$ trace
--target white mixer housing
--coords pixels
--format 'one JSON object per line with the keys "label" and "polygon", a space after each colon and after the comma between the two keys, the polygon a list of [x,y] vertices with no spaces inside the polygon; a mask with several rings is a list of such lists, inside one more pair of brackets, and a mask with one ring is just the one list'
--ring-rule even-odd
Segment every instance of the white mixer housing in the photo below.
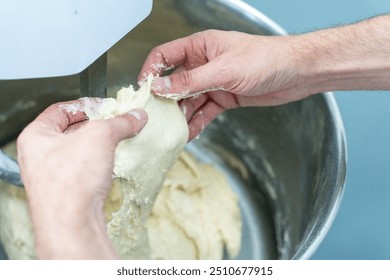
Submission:
{"label": "white mixer housing", "polygon": [[70,75],[81,72],[111,47],[139,23],[151,12],[153,0],[27,0],[2,1],[0,12],[0,36],[1,40],[0,65],[0,80],[63,76]]}

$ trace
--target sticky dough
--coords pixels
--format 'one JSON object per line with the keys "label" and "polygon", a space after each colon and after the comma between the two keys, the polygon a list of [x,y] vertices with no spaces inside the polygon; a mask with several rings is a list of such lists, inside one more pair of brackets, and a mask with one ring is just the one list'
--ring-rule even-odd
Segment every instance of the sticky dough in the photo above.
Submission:
{"label": "sticky dough", "polygon": [[[119,90],[116,99],[111,98],[105,99],[97,106],[85,100],[85,110],[90,120],[108,118],[127,112],[133,108],[144,107],[149,116],[148,124],[136,137],[123,141],[118,145],[115,156],[114,178],[112,187],[104,207],[107,224],[107,232],[116,250],[122,259],[222,259],[225,246],[231,257],[235,257],[239,252],[241,241],[241,220],[237,197],[232,191],[223,173],[209,165],[200,163],[186,152],[181,153],[189,135],[186,121],[179,109],[177,102],[150,94],[150,80],[138,91],[134,91],[132,87]],[[27,205],[27,200],[24,190],[2,183],[0,187],[0,238],[10,259],[34,259],[34,245],[32,228]]]}
{"label": "sticky dough", "polygon": [[123,200],[122,205],[118,212],[114,213],[107,225],[107,232],[115,248],[121,257],[127,259],[145,259],[150,258],[150,250],[147,237],[146,222],[151,212],[158,193],[161,188],[167,173],[175,162],[183,149],[188,138],[188,125],[176,102],[172,100],[155,96],[150,93],[150,87],[151,79],[148,79],[138,91],[134,91],[132,87],[120,89],[116,99],[111,98],[105,99],[97,106],[90,106],[86,103],[85,111],[90,120],[105,119],[128,112],[134,108],[144,108],[148,113],[149,121],[142,131],[136,137],[123,141],[118,145],[115,155],[114,176],[121,187],[123,194]]}
{"label": "sticky dough", "polygon": [[148,221],[149,235],[153,259],[222,259],[225,246],[230,257],[235,258],[239,252],[241,241],[241,219],[237,196],[232,191],[224,174],[208,164],[201,163],[187,152],[183,152],[169,173],[165,181]]}

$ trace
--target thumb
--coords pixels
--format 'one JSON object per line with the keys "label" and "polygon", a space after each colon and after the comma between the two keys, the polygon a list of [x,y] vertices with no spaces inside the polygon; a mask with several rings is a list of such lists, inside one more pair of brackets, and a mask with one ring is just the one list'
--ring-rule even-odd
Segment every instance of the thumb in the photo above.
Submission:
{"label": "thumb", "polygon": [[148,116],[146,112],[142,109],[134,109],[129,112],[115,117],[107,120],[106,121],[111,129],[113,140],[117,143],[125,139],[133,137],[139,133],[148,121]]}
{"label": "thumb", "polygon": [[211,91],[220,90],[224,89],[224,78],[220,75],[221,69],[217,62],[212,61],[199,67],[189,70],[187,70],[182,67],[177,71],[168,76],[160,77],[156,77],[152,82],[152,90],[155,94],[164,96],[165,95],[169,95],[169,97],[177,100],[196,95],[200,93]]}

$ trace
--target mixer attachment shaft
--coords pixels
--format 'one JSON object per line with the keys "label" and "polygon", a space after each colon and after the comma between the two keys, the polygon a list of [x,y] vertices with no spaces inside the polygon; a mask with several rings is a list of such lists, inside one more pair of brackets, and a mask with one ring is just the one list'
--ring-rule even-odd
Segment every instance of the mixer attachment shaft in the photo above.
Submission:
{"label": "mixer attachment shaft", "polygon": [[80,97],[96,97],[103,98],[107,97],[107,53],[102,54],[99,58],[83,71],[80,74]]}

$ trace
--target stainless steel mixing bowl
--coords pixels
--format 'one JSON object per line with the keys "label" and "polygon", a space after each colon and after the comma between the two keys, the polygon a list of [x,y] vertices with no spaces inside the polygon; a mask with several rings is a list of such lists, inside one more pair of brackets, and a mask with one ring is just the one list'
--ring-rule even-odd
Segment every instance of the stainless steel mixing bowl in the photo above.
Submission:
{"label": "stainless steel mixing bowl", "polygon": [[[243,246],[239,258],[250,259],[302,259],[310,257],[321,241],[332,223],[342,196],[346,167],[346,153],[344,131],[340,115],[332,94],[325,93],[283,106],[264,108],[246,108],[227,112],[210,125],[201,137],[186,147],[204,161],[211,162],[226,172],[230,181],[240,197],[240,204],[244,222],[243,235]],[[242,31],[255,34],[270,35],[283,34],[283,30],[264,15],[239,1],[227,0],[159,0],[154,2],[152,14],[134,30],[108,51],[108,75],[109,93],[114,94],[120,87],[136,83],[137,74],[148,52],[158,44],[202,30],[213,28],[217,29]],[[80,94],[79,75],[67,77],[11,81],[0,81],[0,90],[2,97],[0,108],[0,145],[15,138],[22,128],[42,110],[53,102],[77,98]],[[242,163],[246,168],[237,168],[238,164],[232,165],[228,153]]]}

